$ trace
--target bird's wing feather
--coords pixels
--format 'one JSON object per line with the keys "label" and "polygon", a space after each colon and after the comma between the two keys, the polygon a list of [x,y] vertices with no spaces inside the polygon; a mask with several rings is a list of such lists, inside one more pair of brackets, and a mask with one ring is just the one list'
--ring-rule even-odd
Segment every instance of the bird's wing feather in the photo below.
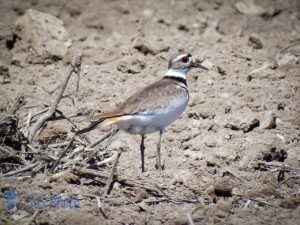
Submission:
{"label": "bird's wing feather", "polygon": [[184,97],[188,95],[187,89],[182,87],[182,85],[180,82],[167,79],[162,79],[138,91],[130,97],[114,111],[98,115],[91,118],[91,122],[95,122],[101,120],[109,118],[118,117],[125,115],[130,115],[138,113],[147,112],[157,109],[164,108],[168,108],[170,102],[175,99],[179,97]]}

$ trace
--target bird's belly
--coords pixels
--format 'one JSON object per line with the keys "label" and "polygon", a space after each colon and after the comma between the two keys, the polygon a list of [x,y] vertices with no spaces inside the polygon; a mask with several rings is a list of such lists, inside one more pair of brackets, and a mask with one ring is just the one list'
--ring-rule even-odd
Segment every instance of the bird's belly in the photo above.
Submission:
{"label": "bird's belly", "polygon": [[157,109],[152,111],[139,113],[125,116],[116,123],[115,124],[121,129],[125,130],[130,133],[135,134],[144,134],[151,133],[165,129],[169,125],[175,121],[182,113],[185,109],[187,105],[188,101],[188,97],[184,98],[172,102],[168,108],[161,109]]}

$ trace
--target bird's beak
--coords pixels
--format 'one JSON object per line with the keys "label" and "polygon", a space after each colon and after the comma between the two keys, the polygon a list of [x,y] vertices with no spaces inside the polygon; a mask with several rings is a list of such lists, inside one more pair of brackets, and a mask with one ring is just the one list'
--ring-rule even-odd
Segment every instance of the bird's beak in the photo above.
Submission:
{"label": "bird's beak", "polygon": [[194,62],[192,65],[193,68],[200,68],[206,70],[208,70],[208,68],[207,68],[202,65],[200,65],[202,64],[198,62]]}

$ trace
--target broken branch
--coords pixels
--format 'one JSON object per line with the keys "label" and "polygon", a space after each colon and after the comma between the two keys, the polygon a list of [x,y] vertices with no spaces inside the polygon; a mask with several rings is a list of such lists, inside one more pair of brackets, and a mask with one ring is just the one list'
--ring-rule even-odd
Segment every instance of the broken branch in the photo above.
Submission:
{"label": "broken branch", "polygon": [[37,132],[44,124],[47,120],[53,116],[56,111],[58,105],[62,97],[67,85],[70,78],[73,73],[79,73],[81,65],[81,56],[79,55],[77,55],[75,59],[71,65],[68,73],[65,77],[63,81],[58,90],[58,92],[54,102],[52,104],[48,111],[41,116],[34,125],[29,134],[28,138],[28,142],[31,144]]}

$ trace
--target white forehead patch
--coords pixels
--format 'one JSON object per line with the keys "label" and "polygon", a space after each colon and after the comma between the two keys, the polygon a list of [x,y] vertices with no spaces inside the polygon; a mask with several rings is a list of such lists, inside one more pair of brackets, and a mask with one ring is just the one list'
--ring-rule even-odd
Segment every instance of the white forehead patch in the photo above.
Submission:
{"label": "white forehead patch", "polygon": [[[176,62],[180,61],[183,57],[188,56],[188,54],[180,54],[182,55],[178,55],[174,60],[174,62]],[[193,57],[189,57],[189,61],[191,61],[191,58]],[[192,58],[192,60],[193,60],[193,59]]]}
{"label": "white forehead patch", "polygon": [[180,54],[182,55],[178,55],[174,60],[174,62],[176,62],[180,61],[182,57],[186,56],[186,54]]}

